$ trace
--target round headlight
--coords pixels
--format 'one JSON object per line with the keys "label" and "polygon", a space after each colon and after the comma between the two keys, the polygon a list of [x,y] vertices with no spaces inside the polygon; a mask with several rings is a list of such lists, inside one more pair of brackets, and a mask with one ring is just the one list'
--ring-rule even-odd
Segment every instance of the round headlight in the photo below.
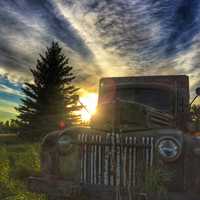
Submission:
{"label": "round headlight", "polygon": [[166,161],[173,161],[175,160],[180,156],[181,152],[181,147],[180,143],[173,138],[164,138],[160,140],[157,145],[158,150],[159,154],[163,160],[164,159]]}
{"label": "round headlight", "polygon": [[61,154],[65,154],[70,153],[68,152],[72,149],[73,145],[73,138],[69,135],[65,135],[61,136],[58,140],[58,145],[59,151]]}

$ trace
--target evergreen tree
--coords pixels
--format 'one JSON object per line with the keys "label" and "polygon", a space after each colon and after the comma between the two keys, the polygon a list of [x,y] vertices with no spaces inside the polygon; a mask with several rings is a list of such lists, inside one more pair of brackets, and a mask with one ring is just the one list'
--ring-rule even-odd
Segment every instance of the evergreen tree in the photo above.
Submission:
{"label": "evergreen tree", "polygon": [[80,108],[77,104],[78,99],[77,96],[77,88],[72,85],[72,81],[76,78],[75,77],[72,72],[72,66],[69,66],[69,59],[65,57],[59,44],[53,41],[50,48],[47,47],[45,54],[40,56],[40,57],[37,61],[36,69],[31,69],[32,76],[33,74],[34,83],[25,83],[25,85],[22,89],[26,97],[21,99],[22,103],[18,108],[16,108],[19,113],[18,118],[20,130],[21,134],[27,136],[42,136],[47,133],[54,130],[58,129],[60,125],[66,124],[66,126],[70,126],[74,123],[76,123],[79,117],[76,113]]}

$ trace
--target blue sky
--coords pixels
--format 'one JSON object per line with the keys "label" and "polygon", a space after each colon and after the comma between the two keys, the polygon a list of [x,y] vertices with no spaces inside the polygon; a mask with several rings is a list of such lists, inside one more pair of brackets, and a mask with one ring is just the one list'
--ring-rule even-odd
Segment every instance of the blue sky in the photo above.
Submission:
{"label": "blue sky", "polygon": [[59,42],[74,67],[74,72],[77,76],[76,83],[86,90],[92,91],[96,91],[97,84],[100,77],[105,76],[143,75],[160,74],[186,74],[190,76],[190,82],[191,92],[200,83],[200,72],[199,68],[200,54],[200,15],[200,0],[141,0],[43,0],[5,0],[0,2],[0,119],[4,120],[14,117],[16,113],[14,107],[20,103],[20,99],[23,95],[20,90],[24,82],[32,82],[32,77],[28,69],[34,68],[39,53],[43,53],[52,40]]}

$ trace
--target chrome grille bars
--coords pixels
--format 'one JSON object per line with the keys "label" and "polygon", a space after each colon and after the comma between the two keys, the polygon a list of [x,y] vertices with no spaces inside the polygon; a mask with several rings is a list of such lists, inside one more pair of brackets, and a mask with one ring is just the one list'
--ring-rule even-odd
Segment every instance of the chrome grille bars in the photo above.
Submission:
{"label": "chrome grille bars", "polygon": [[104,135],[94,135],[80,134],[79,138],[81,154],[81,183],[86,184],[94,184],[116,186],[131,187],[137,186],[141,182],[145,175],[145,170],[149,168],[153,165],[154,157],[154,137],[147,137],[125,136],[118,134],[109,134]]}

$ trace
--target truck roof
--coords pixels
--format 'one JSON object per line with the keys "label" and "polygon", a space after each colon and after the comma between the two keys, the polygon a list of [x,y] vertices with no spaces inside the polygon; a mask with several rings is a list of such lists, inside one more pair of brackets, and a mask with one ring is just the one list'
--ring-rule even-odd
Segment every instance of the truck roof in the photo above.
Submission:
{"label": "truck roof", "polygon": [[151,82],[156,83],[160,83],[174,85],[174,83],[175,83],[180,86],[187,88],[188,87],[189,89],[189,77],[186,75],[155,75],[153,76],[136,76],[118,77],[104,77],[100,79],[100,83],[108,83],[109,85],[109,81],[112,80],[118,84],[123,83],[133,83],[135,82],[140,83],[138,82],[144,83]]}
{"label": "truck roof", "polygon": [[161,87],[165,85],[165,86],[172,87],[170,88],[181,90],[178,92],[185,93],[185,98],[188,99],[189,99],[189,77],[186,75],[156,75],[154,76],[139,76],[119,77],[109,77],[101,78],[100,83],[100,89],[103,85],[105,86],[113,85],[131,84],[129,85],[145,84],[150,86],[151,85],[157,85]]}

